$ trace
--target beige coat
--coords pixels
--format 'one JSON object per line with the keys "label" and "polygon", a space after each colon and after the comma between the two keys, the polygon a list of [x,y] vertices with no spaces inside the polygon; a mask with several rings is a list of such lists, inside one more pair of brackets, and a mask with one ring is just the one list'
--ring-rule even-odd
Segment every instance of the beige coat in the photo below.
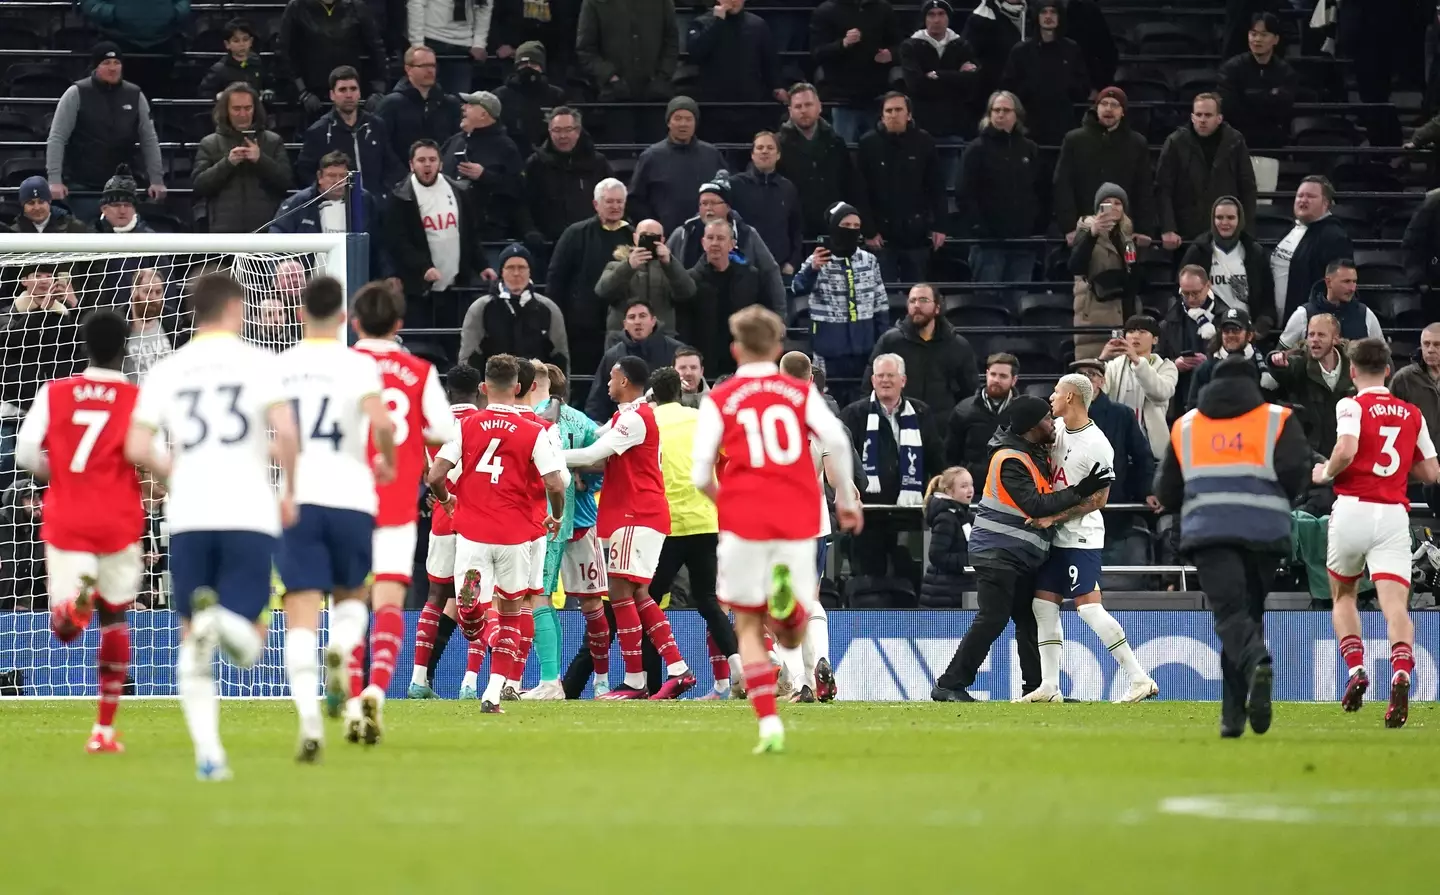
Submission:
{"label": "beige coat", "polygon": [[[1074,322],[1076,326],[1110,326],[1118,329],[1124,323],[1126,302],[1119,298],[1103,301],[1096,298],[1091,286],[1091,280],[1103,271],[1124,270],[1125,262],[1113,239],[1106,236],[1089,237],[1089,228],[1094,220],[1093,216],[1080,219],[1077,228],[1077,242],[1083,238],[1094,239],[1087,274],[1074,276]],[[1075,359],[1096,358],[1110,336],[1103,333],[1088,333],[1075,336]],[[1123,217],[1117,226],[1123,236],[1122,243],[1134,243],[1133,225],[1128,215]]]}

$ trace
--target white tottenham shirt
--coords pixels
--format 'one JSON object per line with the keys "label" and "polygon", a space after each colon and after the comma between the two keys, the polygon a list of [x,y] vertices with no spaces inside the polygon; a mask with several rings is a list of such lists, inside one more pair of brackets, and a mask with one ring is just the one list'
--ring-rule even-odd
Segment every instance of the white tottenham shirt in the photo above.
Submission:
{"label": "white tottenham shirt", "polygon": [[1285,297],[1287,293],[1291,260],[1295,251],[1308,229],[1307,224],[1296,221],[1294,228],[1276,246],[1271,255],[1271,262],[1276,302],[1282,313],[1286,303]]}
{"label": "white tottenham shirt", "polygon": [[378,366],[372,357],[333,339],[305,339],[283,352],[278,359],[283,386],[296,415],[299,446],[295,487],[296,503],[359,511],[374,516],[379,505],[369,458],[370,426],[362,405],[368,397],[380,397],[383,388]]}
{"label": "white tottenham shirt", "polygon": [[[1056,489],[1071,487],[1086,477],[1097,462],[1103,468],[1113,468],[1114,454],[1111,444],[1097,425],[1091,422],[1077,430],[1069,431],[1062,421],[1057,420],[1055,441],[1050,454],[1056,470],[1053,482]],[[1105,546],[1105,528],[1102,512],[1095,510],[1081,517],[1069,520],[1058,527],[1053,547],[1098,550]]]}

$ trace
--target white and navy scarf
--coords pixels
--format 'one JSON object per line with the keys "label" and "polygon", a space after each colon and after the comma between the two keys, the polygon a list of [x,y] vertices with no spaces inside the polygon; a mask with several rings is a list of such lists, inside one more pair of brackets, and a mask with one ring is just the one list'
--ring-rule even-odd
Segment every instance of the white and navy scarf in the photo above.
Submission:
{"label": "white and navy scarf", "polygon": [[[908,400],[903,400],[898,412],[899,436],[897,446],[900,476],[900,491],[896,504],[903,506],[919,506],[923,505],[924,469],[922,445],[918,416]],[[884,410],[872,391],[866,423],[866,439],[862,455],[862,464],[866,477],[866,494],[877,494],[882,490],[878,466],[879,448],[879,435]],[[883,424],[889,426],[888,420]]]}

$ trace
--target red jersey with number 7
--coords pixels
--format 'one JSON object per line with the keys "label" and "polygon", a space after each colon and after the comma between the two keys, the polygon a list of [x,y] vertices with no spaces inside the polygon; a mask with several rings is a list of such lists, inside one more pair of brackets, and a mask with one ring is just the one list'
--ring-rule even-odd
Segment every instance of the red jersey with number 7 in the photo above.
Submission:
{"label": "red jersey with number 7", "polygon": [[1364,389],[1357,396],[1340,399],[1336,406],[1337,436],[1351,435],[1357,437],[1358,445],[1353,461],[1335,479],[1334,488],[1337,495],[1350,496],[1364,502],[1408,506],[1407,486],[1413,463],[1437,456],[1422,413],[1416,406],[1394,396],[1384,386]]}
{"label": "red jersey with number 7", "polygon": [[543,475],[563,469],[564,463],[538,423],[524,417],[508,406],[494,405],[465,417],[460,426],[460,439],[443,447],[438,456],[462,468],[455,486],[456,508],[454,516],[454,532],[470,541],[488,545],[511,545],[527,543],[545,535],[544,525],[536,518],[535,506],[546,499]]}
{"label": "red jersey with number 7", "polygon": [[[453,434],[453,417],[434,368],[429,362],[406,352],[394,341],[363,339],[356,343],[355,349],[374,358],[381,372],[383,401],[394,426],[396,466],[394,479],[387,484],[377,484],[378,507],[375,519],[376,527],[404,526],[417,521],[421,483],[427,468],[426,438],[433,430],[442,429],[446,439]],[[372,442],[368,453],[373,464],[377,452]]]}
{"label": "red jersey with number 7", "polygon": [[44,498],[40,538],[56,549],[101,555],[118,552],[142,539],[145,522],[139,473],[124,457],[124,446],[139,388],[117,372],[92,368],[79,375],[49,382],[37,393],[30,416],[43,415],[43,419],[27,419],[27,424],[44,424],[42,446],[48,457],[52,477]]}

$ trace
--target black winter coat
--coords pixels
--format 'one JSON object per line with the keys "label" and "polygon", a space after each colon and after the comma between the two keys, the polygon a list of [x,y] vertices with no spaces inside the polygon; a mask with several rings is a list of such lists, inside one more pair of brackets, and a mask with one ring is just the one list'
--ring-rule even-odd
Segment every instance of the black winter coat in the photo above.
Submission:
{"label": "black winter coat", "polygon": [[[427,295],[431,285],[424,280],[424,272],[434,266],[412,183],[407,177],[390,193],[383,219],[386,246],[406,296],[415,297]],[[461,255],[459,269],[454,285],[468,285],[474,283],[481,272],[490,266],[479,235],[480,219],[469,184],[446,177],[454,193],[459,226]]]}
{"label": "black winter coat", "polygon": [[803,225],[800,196],[795,184],[777,172],[766,174],[757,171],[752,164],[747,170],[731,179],[730,206],[743,220],[754,228],[781,267],[788,264],[797,270],[804,259],[803,244]]}
{"label": "black winter coat", "polygon": [[770,28],[759,15],[743,11],[716,20],[713,11],[697,16],[690,25],[687,33],[686,50],[690,60],[699,70],[694,98],[701,101],[752,102],[771,102],[773,91],[783,85],[778,54]]}
{"label": "black winter coat", "polygon": [[968,231],[979,237],[1007,238],[1031,236],[1042,232],[1040,193],[1041,178],[1047,176],[1041,163],[1037,145],[1025,136],[1013,131],[1008,133],[986,126],[976,140],[967,145],[961,157],[956,187],[956,202]]}
{"label": "black winter coat", "polygon": [[394,153],[388,127],[384,121],[361,110],[352,129],[332,109],[305,130],[302,146],[295,163],[295,183],[310,183],[316,180],[320,158],[333,151],[343,152],[349,157],[352,171],[358,167],[364,190],[379,196],[387,196],[394,185],[407,174],[407,166],[402,164]]}
{"label": "black winter coat", "polygon": [[[360,0],[337,0],[330,6],[318,0],[289,0],[281,17],[276,58],[289,62],[291,79],[298,81],[297,90],[306,90],[322,98],[329,96],[329,75],[337,66],[350,65],[362,75],[362,90],[366,84],[372,93],[383,93],[386,76],[386,55],[380,31],[368,4]],[[313,176],[314,171],[302,173],[302,178]]]}
{"label": "black winter coat", "polygon": [[[729,350],[730,343],[727,322],[731,314],[752,304],[760,304],[768,307],[759,272],[750,264],[739,264],[732,261],[724,272],[716,271],[706,258],[702,257],[687,272],[697,286],[695,301],[677,311],[677,330],[681,340],[701,351],[705,361],[707,375],[714,376],[734,372],[735,364]],[[673,364],[673,358],[664,365]]]}
{"label": "black winter coat", "polygon": [[[900,486],[899,451],[891,426],[882,419],[877,434],[877,454],[875,461],[880,480],[879,494],[862,493],[862,502],[872,504],[894,504],[899,496]],[[932,413],[927,405],[920,401],[907,398],[918,417],[918,426],[922,441],[921,451],[923,468],[922,481],[927,481],[944,470],[944,448]],[[870,394],[846,406],[839,414],[840,421],[849,429],[852,445],[863,455],[867,441],[866,423],[870,410]]]}
{"label": "black winter coat", "polygon": [[1115,480],[1110,487],[1109,501],[1115,503],[1141,503],[1152,491],[1156,461],[1151,447],[1140,426],[1133,409],[1112,400],[1103,392],[1098,392],[1089,409],[1090,418],[1100,429],[1113,448],[1115,460],[1113,467]]}
{"label": "black winter coat", "polygon": [[495,92],[502,105],[500,120],[515,143],[522,159],[528,159],[536,148],[548,140],[548,130],[544,110],[565,104],[565,94],[562,88],[553,84],[541,73],[526,68],[513,71]]}
{"label": "black winter coat", "polygon": [[925,508],[925,525],[931,531],[928,555],[929,564],[923,578],[919,600],[920,609],[963,609],[963,592],[974,590],[973,576],[964,571],[968,563],[968,531],[975,517],[969,506],[961,504],[946,495],[937,493],[930,498]]}
{"label": "black winter coat", "polygon": [[428,95],[422,97],[419,91],[407,81],[401,81],[395,90],[385,96],[376,114],[386,125],[395,157],[403,163],[408,163],[410,148],[416,140],[429,139],[441,146],[459,130],[462,112],[459,100],[453,96],[445,95],[438,84],[430,89]]}
{"label": "black winter coat", "polygon": [[28,408],[40,384],[55,378],[70,376],[83,366],[76,349],[83,344],[79,330],[79,309],[69,309],[63,315],[46,309],[18,310],[11,307],[0,318],[0,360],[0,400],[24,411]]}
{"label": "black winter coat", "polygon": [[[868,103],[886,91],[889,68],[898,59],[901,37],[893,7],[885,0],[825,0],[815,9],[810,21],[810,45],[812,58],[818,67],[816,77],[824,101],[856,101]],[[859,41],[847,48],[843,43],[844,35],[851,29],[858,29],[862,35]],[[892,51],[892,63],[876,63],[873,57],[882,49]]]}
{"label": "black winter coat", "polygon": [[476,162],[484,168],[478,180],[471,181],[478,206],[485,210],[485,220],[481,235],[484,240],[513,240],[523,238],[534,229],[528,207],[524,200],[523,159],[503,124],[497,123],[487,127],[474,129],[468,136],[463,131],[452,136],[441,148],[442,171],[450,177],[466,181],[457,171],[460,161]]}
{"label": "black winter coat", "polygon": [[982,93],[985,97],[998,88],[1011,50],[1027,37],[998,7],[998,0],[982,0],[981,4],[972,11],[966,20],[961,34],[978,55]]}
{"label": "black winter coat", "polygon": [[1095,196],[1099,187],[1107,181],[1124,188],[1130,201],[1125,210],[1132,222],[1136,234],[1154,235],[1152,164],[1145,137],[1131,128],[1127,120],[1122,119],[1113,131],[1105,130],[1093,109],[1086,113],[1082,125],[1064,137],[1054,175],[1054,220],[1063,234],[1073,231],[1079,219],[1095,211]]}
{"label": "black winter coat", "polygon": [[[1281,321],[1288,320],[1294,310],[1308,302],[1316,283],[1324,279],[1326,266],[1333,260],[1354,257],[1354,248],[1342,222],[1331,214],[1308,226],[1291,259]],[[1277,295],[1277,306],[1281,298]]]}
{"label": "black winter coat", "polygon": [[656,330],[651,336],[638,342],[631,340],[628,334],[606,351],[598,364],[584,408],[587,415],[596,421],[605,422],[616,412],[617,406],[608,393],[608,382],[610,371],[621,358],[629,356],[640,357],[653,370],[659,367],[673,365],[676,351],[685,346],[681,342]]}
{"label": "black winter coat", "polygon": [[828,231],[828,210],[835,202],[843,200],[853,205],[863,201],[864,190],[846,144],[823,117],[817,123],[814,138],[808,138],[789,120],[781,126],[778,136],[781,155],[776,171],[791,181],[799,193],[805,237],[812,240]]}
{"label": "black winter coat", "polygon": [[1433,289],[1440,285],[1440,188],[1429,192],[1408,223],[1402,238],[1407,274],[1411,285],[1417,288]]}
{"label": "black winter coat", "polygon": [[1244,221],[1255,220],[1256,182],[1248,148],[1240,132],[1223,121],[1218,130],[1218,140],[1211,163],[1207,165],[1201,139],[1189,124],[1176,129],[1166,140],[1161,151],[1157,168],[1155,190],[1159,232],[1176,232],[1183,239],[1188,240],[1210,230],[1213,203],[1222,196],[1232,196],[1240,200]]}
{"label": "black winter coat", "polygon": [[[945,431],[957,402],[974,394],[978,378],[975,353],[969,342],[943,316],[936,319],[931,340],[923,340],[907,316],[880,336],[871,355],[872,360],[882,354],[892,353],[904,358],[907,381],[904,390],[905,398],[922,401],[931,408],[939,431]],[[870,375],[868,369],[862,381],[869,382]]]}
{"label": "black winter coat", "polygon": [[258,92],[274,88],[273,79],[261,57],[254,53],[250,54],[243,64],[235,61],[231,54],[227,53],[212,65],[200,83],[198,93],[200,98],[213,99],[229,85],[236,82],[243,82],[248,84]]}
{"label": "black winter coat", "polygon": [[524,180],[532,218],[537,229],[550,241],[558,240],[568,226],[594,216],[593,192],[596,185],[613,174],[609,161],[597,151],[588,133],[582,132],[579,141],[572,152],[566,153],[559,152],[548,138],[524,164]]}
{"label": "black winter coat", "polygon": [[605,349],[606,318],[609,312],[608,303],[596,294],[595,287],[606,266],[613,259],[616,246],[633,244],[633,232],[629,223],[607,231],[593,214],[588,220],[579,221],[565,228],[551,253],[545,291],[565,315],[572,358],[572,368],[578,370],[590,369],[598,362]]}
{"label": "black winter coat", "polygon": [[[974,136],[981,114],[980,108],[986,97],[980,93],[980,77],[976,53],[965,40],[952,31],[947,32],[942,49],[937,50],[921,29],[902,42],[900,48],[900,62],[915,122],[934,136]],[[978,67],[969,71],[960,71],[967,62]],[[935,80],[928,77],[930,72],[936,72]]]}
{"label": "black winter coat", "polygon": [[1288,143],[1299,86],[1298,74],[1290,64],[1276,55],[1268,65],[1261,66],[1248,51],[1224,61],[1219,70],[1218,85],[1227,122],[1245,135],[1248,146],[1253,150],[1281,147]]}
{"label": "black winter coat", "polygon": [[1041,145],[1058,145],[1069,131],[1077,126],[1080,119],[1074,104],[1086,102],[1091,85],[1083,54],[1078,44],[1064,36],[1049,42],[1042,41],[1037,35],[1012,47],[1006,62],[1000,85],[1019,96],[1026,113],[1025,124],[1030,135]]}
{"label": "black winter coat", "polygon": [[[1198,324],[1187,312],[1182,298],[1170,306],[1160,323],[1161,337],[1156,352],[1163,357],[1172,360],[1178,360],[1181,356],[1194,354],[1209,355],[1214,337],[1208,339],[1200,337]],[[1196,370],[1179,372],[1176,387],[1172,396],[1168,416],[1172,420],[1180,415],[1186,408]],[[1213,306],[1210,310],[1211,321],[1218,334],[1219,320],[1231,308],[1222,301],[1212,297]]]}
{"label": "black winter coat", "polygon": [[[978,492],[983,488],[990,455],[989,444],[1000,425],[1000,412],[995,408],[982,390],[960,401],[955,407],[948,424],[946,447],[946,466],[963,466],[970,471]],[[1004,402],[998,406],[1003,410]]]}
{"label": "black winter coat", "polygon": [[[1268,321],[1266,329],[1273,328],[1277,321],[1275,302],[1273,274],[1268,251],[1262,246],[1246,231],[1241,231],[1239,240],[1245,251],[1246,288],[1247,294],[1245,303],[1249,313],[1258,330],[1262,320]],[[1208,230],[1189,244],[1182,258],[1181,266],[1195,264],[1211,272],[1214,280],[1213,262],[1215,234]]]}
{"label": "black winter coat", "polygon": [[861,179],[867,190],[861,207],[869,212],[862,218],[863,232],[867,238],[881,233],[887,246],[899,249],[929,248],[931,232],[944,232],[948,210],[940,159],[932,136],[911,123],[904,132],[893,134],[880,125],[860,138],[857,159]]}

